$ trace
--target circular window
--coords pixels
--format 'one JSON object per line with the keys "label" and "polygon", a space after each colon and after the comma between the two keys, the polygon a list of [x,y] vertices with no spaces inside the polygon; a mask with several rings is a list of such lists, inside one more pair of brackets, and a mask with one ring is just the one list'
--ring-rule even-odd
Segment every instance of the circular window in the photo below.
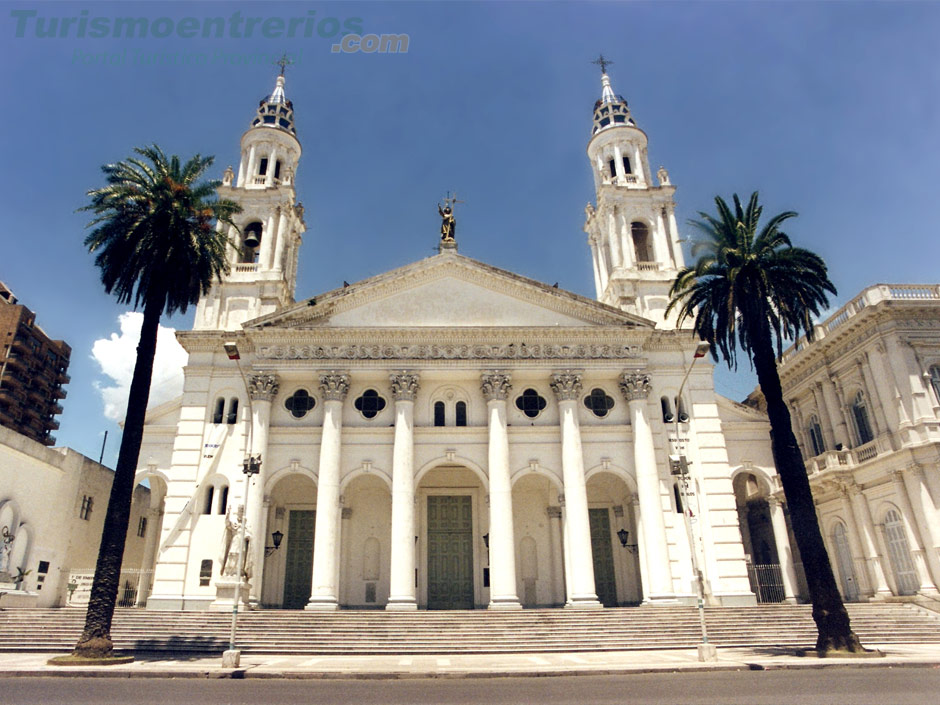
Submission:
{"label": "circular window", "polygon": [[370,419],[374,418],[379,412],[385,408],[387,403],[385,399],[381,397],[377,391],[373,389],[368,389],[359,397],[354,402],[355,407],[365,418]]}
{"label": "circular window", "polygon": [[314,408],[316,401],[305,389],[298,389],[294,394],[285,400],[285,408],[296,418],[301,418],[305,416],[307,412]]}
{"label": "circular window", "polygon": [[605,417],[614,406],[614,399],[606,394],[603,389],[597,388],[593,388],[589,395],[584,398],[584,406],[588,409],[597,417]]}
{"label": "circular window", "polygon": [[535,390],[531,388],[525,390],[515,401],[516,406],[527,416],[531,418],[537,417],[542,410],[547,406],[547,401]]}

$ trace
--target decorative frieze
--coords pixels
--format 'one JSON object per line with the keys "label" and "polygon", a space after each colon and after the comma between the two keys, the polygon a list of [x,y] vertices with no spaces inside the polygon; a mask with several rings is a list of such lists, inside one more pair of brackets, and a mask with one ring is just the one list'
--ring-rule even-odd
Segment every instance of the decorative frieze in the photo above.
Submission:
{"label": "decorative frieze", "polygon": [[512,388],[509,374],[497,372],[486,372],[481,375],[481,388],[486,401],[501,400],[506,400]]}
{"label": "decorative frieze", "polygon": [[621,375],[619,385],[622,393],[628,402],[636,400],[643,400],[647,399],[651,391],[651,383],[649,374],[634,372],[626,372]]}
{"label": "decorative frieze", "polygon": [[390,375],[390,382],[393,396],[396,401],[413,401],[419,388],[419,374],[402,371],[403,372],[395,372]]}
{"label": "decorative frieze", "polygon": [[345,373],[332,371],[320,374],[320,382],[319,387],[325,401],[335,400],[340,401],[344,401],[349,389],[349,375]]}
{"label": "decorative frieze", "polygon": [[271,401],[276,395],[279,389],[279,380],[277,374],[261,372],[248,377],[248,391],[252,400],[261,401]]}
{"label": "decorative frieze", "polygon": [[597,344],[532,344],[515,342],[500,344],[433,344],[387,345],[377,344],[301,345],[276,345],[260,346],[257,358],[270,360],[317,359],[360,360],[393,360],[397,359],[420,360],[455,360],[574,359],[627,359],[640,357],[642,353],[641,345]]}
{"label": "decorative frieze", "polygon": [[550,385],[558,401],[577,400],[581,395],[582,389],[581,374],[570,370],[567,370],[559,372],[553,373],[551,377]]}

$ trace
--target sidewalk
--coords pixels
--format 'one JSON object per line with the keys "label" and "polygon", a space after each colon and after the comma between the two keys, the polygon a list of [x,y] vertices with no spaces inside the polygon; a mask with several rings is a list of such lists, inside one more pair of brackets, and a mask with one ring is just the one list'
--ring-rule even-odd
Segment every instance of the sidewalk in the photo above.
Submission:
{"label": "sidewalk", "polygon": [[0,653],[0,678],[17,677],[234,678],[278,678],[301,679],[344,678],[365,679],[521,677],[589,675],[724,670],[768,670],[802,668],[850,667],[857,668],[924,667],[940,668],[940,645],[901,644],[869,645],[885,653],[885,658],[827,659],[798,655],[790,649],[719,648],[717,663],[699,663],[694,649],[637,651],[521,654],[478,654],[334,656],[242,655],[240,669],[221,669],[221,657],[169,657],[164,654],[140,655],[132,664],[101,667],[72,667],[50,666],[45,663],[53,654],[27,653]]}

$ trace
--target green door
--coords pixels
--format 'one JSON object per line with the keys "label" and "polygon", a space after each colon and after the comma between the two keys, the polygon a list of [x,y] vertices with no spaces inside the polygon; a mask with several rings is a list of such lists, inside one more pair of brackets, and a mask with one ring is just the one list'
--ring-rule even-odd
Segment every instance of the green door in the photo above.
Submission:
{"label": "green door", "polygon": [[472,517],[470,496],[428,496],[428,609],[473,609]]}
{"label": "green door", "polygon": [[307,603],[311,594],[315,517],[316,512],[312,510],[290,510],[286,551],[286,562],[283,609],[303,609]]}
{"label": "green door", "polygon": [[616,585],[611,540],[611,534],[608,509],[604,508],[589,508],[591,539],[596,593],[600,602],[606,607],[617,606]]}

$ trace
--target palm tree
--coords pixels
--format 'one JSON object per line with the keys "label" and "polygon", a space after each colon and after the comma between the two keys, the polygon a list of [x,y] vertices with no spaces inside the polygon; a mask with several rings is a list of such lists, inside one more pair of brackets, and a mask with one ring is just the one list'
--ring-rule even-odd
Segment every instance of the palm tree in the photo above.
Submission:
{"label": "palm tree", "polygon": [[823,260],[811,251],[795,247],[779,227],[797,213],[788,211],[772,216],[758,232],[762,210],[755,191],[745,209],[735,193],[733,212],[721,197],[716,197],[717,217],[700,212],[701,220],[691,223],[706,236],[693,244],[692,255],[699,260],[680,271],[670,290],[671,299],[667,312],[677,307],[680,321],[694,317],[694,332],[710,343],[716,361],[719,353],[730,368],[736,368],[738,346],[749,355],[766,402],[771,430],[772,451],[790,512],[794,536],[803,561],[818,634],[816,649],[822,653],[837,650],[855,652],[864,650],[853,631],[839,593],[817,521],[811,490],[801,453],[792,430],[789,412],[783,397],[775,359],[781,354],[784,340],[796,340],[803,331],[809,341],[813,339],[813,317],[828,306],[827,293],[836,294]]}
{"label": "palm tree", "polygon": [[74,650],[75,657],[110,657],[112,650],[110,630],[117,595],[135,477],[151,383],[159,322],[163,313],[183,312],[209,290],[214,280],[227,271],[227,229],[215,224],[234,225],[231,217],[241,209],[235,202],[216,198],[217,181],[198,182],[214,159],[197,155],[182,165],[178,156],[167,157],[158,146],[134,149],[140,157],[102,166],[108,185],[88,192],[91,202],[81,209],[94,213],[84,244],[94,256],[106,292],[115,294],[119,302],[143,309],[143,321],[129,394],[123,434],[104,525],[84,630]]}

